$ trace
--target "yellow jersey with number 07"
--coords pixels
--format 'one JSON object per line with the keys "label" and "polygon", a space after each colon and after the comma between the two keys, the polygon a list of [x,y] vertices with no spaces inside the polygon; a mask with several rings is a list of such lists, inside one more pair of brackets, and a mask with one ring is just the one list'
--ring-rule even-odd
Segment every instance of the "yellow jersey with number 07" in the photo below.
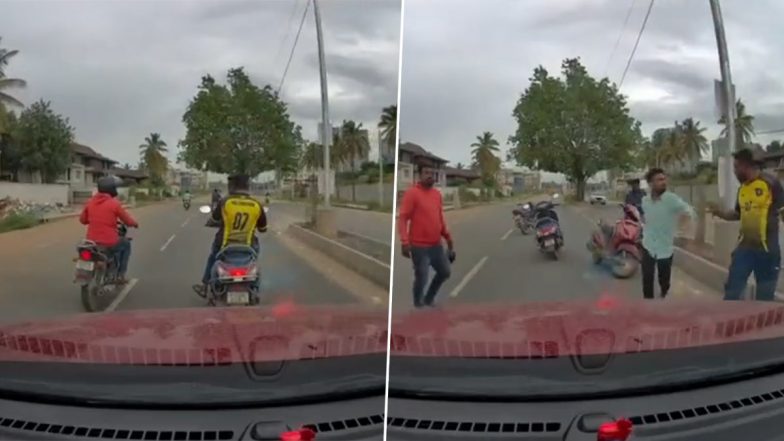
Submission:
{"label": "yellow jersey with number 07", "polygon": [[250,245],[254,236],[254,231],[257,227],[264,214],[263,208],[260,202],[249,196],[245,195],[230,195],[223,201],[222,208],[223,234],[222,247],[232,244]]}

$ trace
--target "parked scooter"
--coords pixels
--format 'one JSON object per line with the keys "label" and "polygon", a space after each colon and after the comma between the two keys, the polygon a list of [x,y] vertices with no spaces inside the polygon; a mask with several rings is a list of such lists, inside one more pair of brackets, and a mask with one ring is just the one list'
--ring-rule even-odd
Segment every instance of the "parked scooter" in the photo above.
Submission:
{"label": "parked scooter", "polygon": [[636,272],[640,264],[642,256],[640,245],[642,228],[640,211],[632,204],[619,204],[623,211],[623,218],[619,220],[613,225],[608,225],[603,221],[599,221],[597,230],[593,233],[592,238],[588,241],[587,246],[592,255],[594,263],[598,264],[604,261],[609,264],[615,277],[623,279],[632,277]]}
{"label": "parked scooter", "polygon": [[561,230],[557,213],[555,211],[555,201],[542,201],[535,205],[533,211],[537,243],[540,251],[551,256],[552,258],[557,260],[561,249],[564,245],[563,235]]}
{"label": "parked scooter", "polygon": [[513,216],[515,227],[519,229],[523,235],[528,235],[532,233],[534,228],[533,211],[533,206],[529,203],[518,205],[513,211]]}

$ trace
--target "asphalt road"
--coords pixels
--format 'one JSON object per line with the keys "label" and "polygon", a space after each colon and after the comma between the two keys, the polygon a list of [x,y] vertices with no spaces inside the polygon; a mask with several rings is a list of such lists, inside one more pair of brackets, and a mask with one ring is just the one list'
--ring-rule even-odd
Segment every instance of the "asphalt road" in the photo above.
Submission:
{"label": "asphalt road", "polygon": [[[137,208],[131,211],[140,224],[140,229],[130,229],[133,247],[128,277],[132,280],[124,296],[115,300],[110,308],[118,310],[160,308],[205,307],[205,301],[193,293],[191,286],[199,282],[215,229],[204,227],[206,215],[198,213],[198,203],[186,212],[178,201]],[[0,235],[0,322],[6,323],[26,320],[59,317],[82,312],[78,286],[72,283],[76,243],[83,237],[85,229],[76,218],[69,218],[27,230],[16,231]],[[274,204],[270,212],[270,232],[261,236],[262,306],[284,301],[307,304],[349,304],[357,301],[357,297],[323,274],[286,246],[285,225],[294,219],[289,216],[276,216]]]}
{"label": "asphalt road", "polygon": [[[627,280],[616,280],[605,267],[593,264],[585,245],[596,224],[571,206],[562,206],[557,208],[565,238],[565,246],[557,262],[538,252],[533,236],[524,236],[512,226],[512,204],[501,204],[447,212],[446,221],[452,233],[457,253],[457,261],[453,264],[451,277],[442,287],[437,300],[439,304],[447,306],[454,303],[523,302],[595,298],[605,293],[642,298],[640,275]],[[395,247],[393,296],[392,303],[395,312],[412,309],[412,291],[413,273],[411,261],[402,257],[397,243]],[[709,288],[675,268],[670,296],[719,296]],[[618,215],[608,207],[598,214],[614,219]]]}

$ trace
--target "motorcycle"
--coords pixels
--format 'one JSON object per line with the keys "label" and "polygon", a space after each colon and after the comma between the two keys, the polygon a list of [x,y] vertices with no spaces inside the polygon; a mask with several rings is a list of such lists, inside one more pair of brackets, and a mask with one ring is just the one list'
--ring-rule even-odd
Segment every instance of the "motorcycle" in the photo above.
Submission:
{"label": "motorcycle", "polygon": [[613,275],[617,278],[623,279],[632,277],[636,273],[642,258],[642,254],[640,246],[642,229],[640,212],[634,205],[626,204],[619,204],[623,211],[623,218],[615,222],[615,226],[606,224],[600,220],[598,226],[587,246],[592,255],[594,263],[599,264],[603,261],[607,261],[610,265]]}
{"label": "motorcycle", "polygon": [[191,205],[191,201],[186,199],[184,199],[183,202],[183,206],[186,211],[189,210],[189,209]]}
{"label": "motorcycle", "polygon": [[554,259],[558,259],[560,251],[564,244],[563,236],[560,227],[558,216],[555,210],[555,203],[551,201],[543,201],[536,204],[534,208],[534,219],[537,243],[540,251],[551,256]]}
{"label": "motorcycle", "polygon": [[532,207],[529,203],[525,203],[527,204],[520,205],[513,210],[513,215],[515,226],[520,230],[523,235],[530,235],[534,228]]}
{"label": "motorcycle", "polygon": [[[257,262],[258,254],[253,247],[242,244],[230,244],[219,251],[212,269],[212,278],[207,286],[206,298],[209,306],[249,306],[259,304],[260,300],[259,292],[260,276]],[[199,211],[205,214],[212,212],[212,206],[202,206]],[[217,223],[210,218],[205,226],[212,227],[219,227]],[[265,212],[269,211],[265,206]]]}
{"label": "motorcycle", "polygon": [[[100,246],[92,241],[84,240],[77,245],[77,258],[75,258],[75,268],[74,283],[79,284],[81,289],[81,300],[84,310],[88,312],[95,312],[100,310],[104,299],[113,297],[117,292],[119,287],[117,283],[119,264],[118,256],[107,248]],[[127,226],[119,223],[117,229],[121,239],[133,240],[127,237]]]}

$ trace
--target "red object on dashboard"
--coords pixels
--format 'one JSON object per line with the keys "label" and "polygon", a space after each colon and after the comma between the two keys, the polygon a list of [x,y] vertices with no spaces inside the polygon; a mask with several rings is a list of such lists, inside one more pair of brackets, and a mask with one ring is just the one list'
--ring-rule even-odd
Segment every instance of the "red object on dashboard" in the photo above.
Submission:
{"label": "red object on dashboard", "polygon": [[280,437],[281,441],[308,441],[315,440],[316,435],[314,431],[308,428],[303,428],[301,429],[282,433]]}
{"label": "red object on dashboard", "polygon": [[597,441],[628,441],[632,432],[632,424],[630,420],[622,418],[612,422],[603,423],[599,428],[597,435]]}

